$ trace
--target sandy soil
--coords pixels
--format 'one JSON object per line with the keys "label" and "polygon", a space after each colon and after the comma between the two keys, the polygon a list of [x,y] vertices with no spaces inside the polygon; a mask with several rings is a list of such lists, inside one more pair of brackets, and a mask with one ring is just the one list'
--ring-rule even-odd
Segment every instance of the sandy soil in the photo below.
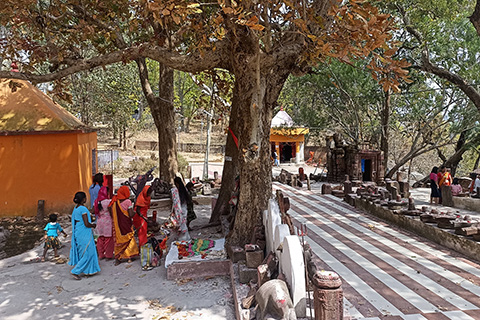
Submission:
{"label": "sandy soil", "polygon": [[[215,320],[234,319],[233,299],[229,277],[216,277],[208,279],[179,279],[175,281],[166,280],[166,270],[163,265],[148,271],[142,271],[139,260],[114,266],[112,261],[100,260],[101,272],[91,277],[84,277],[81,281],[74,280],[70,273],[71,267],[66,264],[56,264],[53,259],[53,252],[49,253],[49,261],[41,263],[30,261],[40,255],[43,249],[41,245],[20,255],[0,260],[0,318],[5,320],[38,319],[164,319],[206,319]],[[207,224],[210,213],[210,207],[206,205],[196,207],[198,219],[191,223],[193,227]],[[195,237],[221,237],[217,228],[196,230],[191,234]],[[63,258],[68,257],[70,248],[70,236],[64,241],[64,246],[59,252]],[[61,224],[70,235],[69,216],[62,216]],[[168,216],[169,210],[157,210],[160,223]]]}

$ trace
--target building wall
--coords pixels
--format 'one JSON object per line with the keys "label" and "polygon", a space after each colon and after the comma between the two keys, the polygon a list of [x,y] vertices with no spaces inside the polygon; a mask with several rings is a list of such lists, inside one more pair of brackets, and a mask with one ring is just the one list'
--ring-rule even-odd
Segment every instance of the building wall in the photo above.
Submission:
{"label": "building wall", "polygon": [[87,174],[91,167],[91,151],[87,153],[87,148],[96,147],[96,133],[55,133],[51,134],[15,135],[0,136],[0,216],[36,216],[38,200],[45,200],[45,213],[57,212],[62,213],[70,213],[73,208],[73,195],[80,190],[88,191],[88,184],[91,180],[91,175]]}
{"label": "building wall", "polygon": [[[95,132],[90,133],[86,133],[78,134],[78,182],[79,180],[78,189],[71,195],[73,200],[74,193],[78,191],[84,191],[87,195],[87,201],[86,206],[89,207],[90,205],[90,196],[88,190],[92,182],[93,165],[92,156],[92,150],[97,149],[97,136]],[[98,159],[96,159],[95,164],[96,165],[95,172],[98,172]]]}

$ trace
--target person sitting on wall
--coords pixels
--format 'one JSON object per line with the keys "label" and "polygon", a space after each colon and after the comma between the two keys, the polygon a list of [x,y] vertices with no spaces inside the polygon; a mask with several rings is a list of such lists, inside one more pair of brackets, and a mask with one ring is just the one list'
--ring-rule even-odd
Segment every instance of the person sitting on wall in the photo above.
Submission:
{"label": "person sitting on wall", "polygon": [[452,195],[454,196],[458,196],[462,194],[463,194],[463,190],[461,185],[459,184],[459,180],[458,178],[454,178],[453,180],[453,184],[451,185]]}
{"label": "person sitting on wall", "polygon": [[473,183],[473,187],[472,196],[474,198],[480,198],[480,175],[477,174],[475,180],[471,183]]}

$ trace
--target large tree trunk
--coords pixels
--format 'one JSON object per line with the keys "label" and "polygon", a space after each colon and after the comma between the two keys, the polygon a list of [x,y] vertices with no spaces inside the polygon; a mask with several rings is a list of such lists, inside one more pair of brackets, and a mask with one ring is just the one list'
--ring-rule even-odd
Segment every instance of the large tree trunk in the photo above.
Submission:
{"label": "large tree trunk", "polygon": [[260,222],[261,212],[267,208],[268,200],[271,196],[271,164],[269,160],[269,135],[272,112],[263,102],[257,100],[258,90],[255,90],[255,74],[250,72],[243,75],[236,75],[233,103],[238,105],[239,111],[239,116],[236,120],[240,122],[238,134],[240,151],[238,157],[240,165],[240,193],[234,227],[229,236],[229,243],[242,246],[252,238],[254,226]]}
{"label": "large tree trunk", "polygon": [[451,172],[452,176],[455,176],[456,170],[460,161],[463,159],[463,155],[469,148],[466,144],[466,139],[467,131],[463,130],[465,131],[462,131],[457,142],[455,149],[455,153],[445,162],[445,166],[449,168],[451,168]]}
{"label": "large tree trunk", "polygon": [[139,58],[135,60],[139,69],[139,74],[143,91],[149,105],[154,122],[158,132],[159,171],[161,179],[173,184],[173,179],[178,171],[176,135],[175,114],[173,102],[174,91],[173,90],[174,70],[159,63],[159,96],[157,97],[154,95],[148,79],[148,71],[146,65],[145,58]]}
{"label": "large tree trunk", "polygon": [[222,182],[219,196],[209,222],[212,224],[216,224],[220,222],[220,216],[223,215],[229,214],[230,210],[229,200],[231,197],[235,187],[235,179],[239,173],[240,162],[239,151],[233,137],[234,134],[238,139],[238,134],[239,130],[238,126],[240,122],[235,120],[239,114],[239,104],[233,104],[231,110],[229,130],[226,143],[224,164],[222,176]]}
{"label": "large tree trunk", "polygon": [[191,117],[188,117],[186,120],[185,128],[184,132],[185,130],[185,133],[190,133],[190,129]]}
{"label": "large tree trunk", "polygon": [[178,171],[177,152],[175,112],[173,102],[173,78],[174,70],[161,64],[159,64],[159,95],[154,106],[150,106],[158,132],[159,169],[160,175],[160,179],[173,183],[173,179]]}
{"label": "large tree trunk", "polygon": [[278,64],[269,70],[260,70],[261,66],[259,58],[258,42],[248,36],[244,38],[239,37],[240,41],[235,48],[236,54],[232,63],[234,68],[235,82],[233,93],[232,109],[239,114],[232,114],[231,119],[237,123],[231,125],[238,131],[234,133],[238,136],[239,147],[238,160],[240,167],[240,191],[237,211],[233,229],[228,236],[228,244],[242,246],[251,241],[255,225],[261,221],[261,213],[267,209],[268,201],[272,195],[272,177],[270,155],[270,129],[273,110],[281,90],[290,72],[290,61],[278,61]]}
{"label": "large tree trunk", "polygon": [[[383,162],[383,167],[385,171],[388,166],[389,146],[389,123],[390,111],[390,107],[391,95],[389,89],[385,94],[383,107],[380,114],[381,122],[381,133],[380,150],[384,153]],[[381,175],[384,176],[385,172]]]}

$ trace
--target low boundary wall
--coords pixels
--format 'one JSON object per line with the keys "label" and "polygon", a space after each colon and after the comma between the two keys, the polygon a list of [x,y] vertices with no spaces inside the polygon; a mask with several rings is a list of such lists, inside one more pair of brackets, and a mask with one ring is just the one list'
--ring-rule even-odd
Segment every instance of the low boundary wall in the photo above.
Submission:
{"label": "low boundary wall", "polygon": [[448,248],[463,254],[470,258],[480,261],[480,243],[460,235],[457,235],[451,232],[447,229],[441,229],[433,224],[430,224],[420,221],[418,217],[399,215],[394,213],[390,210],[362,199],[356,197],[354,206],[376,216],[381,219],[392,223],[404,229],[435,242]]}

